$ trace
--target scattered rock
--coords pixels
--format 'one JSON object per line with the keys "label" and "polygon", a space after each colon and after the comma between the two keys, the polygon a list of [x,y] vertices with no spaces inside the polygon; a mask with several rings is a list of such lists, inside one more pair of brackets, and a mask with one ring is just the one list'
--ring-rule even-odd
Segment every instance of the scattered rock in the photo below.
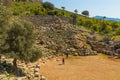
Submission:
{"label": "scattered rock", "polygon": [[48,80],[44,77],[46,76],[40,75],[40,80]]}
{"label": "scattered rock", "polygon": [[74,56],[78,56],[78,53],[74,53]]}
{"label": "scattered rock", "polygon": [[39,72],[40,69],[39,68],[35,68],[34,70],[34,74],[36,72]]}
{"label": "scattered rock", "polygon": [[34,75],[34,77],[39,77],[40,75],[40,73],[39,72],[35,72]]}

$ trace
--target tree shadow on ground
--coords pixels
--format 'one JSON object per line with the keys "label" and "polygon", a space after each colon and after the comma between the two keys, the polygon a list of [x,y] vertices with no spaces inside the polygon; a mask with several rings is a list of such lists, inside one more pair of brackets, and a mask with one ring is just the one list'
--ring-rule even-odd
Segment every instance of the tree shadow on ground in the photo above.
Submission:
{"label": "tree shadow on ground", "polygon": [[14,75],[18,77],[22,77],[26,75],[22,70],[23,69],[17,68],[15,69],[13,65],[9,63],[6,63],[6,61],[2,62],[0,62],[0,74],[3,74],[7,72],[9,74],[10,74]]}

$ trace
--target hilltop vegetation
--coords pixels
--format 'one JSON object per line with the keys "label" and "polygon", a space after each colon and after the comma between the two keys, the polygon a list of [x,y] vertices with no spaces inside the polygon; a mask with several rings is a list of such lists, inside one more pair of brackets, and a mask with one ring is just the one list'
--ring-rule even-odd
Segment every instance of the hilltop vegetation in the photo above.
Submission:
{"label": "hilltop vegetation", "polygon": [[[88,17],[89,16],[89,12],[85,10],[84,12],[83,10],[82,14],[86,15],[84,14],[88,14],[85,16],[78,14],[77,15],[78,11],[77,10],[73,11],[76,13],[71,12],[65,10],[65,7],[61,6],[61,9],[55,8],[54,5],[48,2],[46,3],[47,2],[42,3],[34,2],[13,2],[11,6],[8,7],[8,9],[13,11],[13,15],[52,15],[61,16],[67,18],[68,18],[70,23],[73,23],[73,20],[76,20],[75,21],[75,24],[80,25],[86,28],[87,29],[91,30],[96,33],[98,33],[102,35],[104,34],[105,37],[109,37],[109,39],[116,40],[120,40],[120,23],[118,22],[112,21],[108,21],[104,20],[104,18],[101,20],[96,19]],[[74,17],[71,15],[75,14],[76,16],[76,18],[74,19]]]}

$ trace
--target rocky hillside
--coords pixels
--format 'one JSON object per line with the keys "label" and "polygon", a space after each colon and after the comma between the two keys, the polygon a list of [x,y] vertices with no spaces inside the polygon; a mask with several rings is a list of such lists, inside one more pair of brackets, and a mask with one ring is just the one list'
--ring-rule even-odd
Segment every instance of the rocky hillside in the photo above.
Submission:
{"label": "rocky hillside", "polygon": [[[20,68],[18,72],[24,74],[26,74],[26,76],[18,78],[18,80],[24,80],[25,77],[25,80],[38,80],[35,78],[39,78],[38,75],[42,74],[38,71],[40,71],[40,68],[39,67],[45,63],[45,61],[49,59],[54,57],[54,55],[59,55],[68,54],[66,53],[77,56],[79,55],[81,56],[90,55],[94,55],[100,52],[100,53],[104,53],[114,55],[113,52],[120,53],[120,47],[118,42],[115,46],[113,40],[112,42],[108,40],[102,39],[102,37],[97,34],[94,34],[94,33],[90,31],[85,29],[81,26],[74,25],[70,24],[68,19],[56,16],[42,16],[38,15],[40,16],[26,16],[26,18],[27,20],[32,22],[35,26],[37,34],[36,40],[36,44],[35,47],[39,48],[42,52],[43,53],[43,57],[39,60],[39,64],[38,62],[34,63],[25,64],[24,62],[18,61],[18,68]],[[14,76],[11,78],[12,77],[7,75],[9,74],[3,74],[5,75],[0,75],[2,80],[13,80]],[[3,72],[9,71],[10,68],[11,70],[11,66],[8,66],[6,70],[4,70],[4,65],[3,63],[1,67],[0,68],[2,71]],[[7,64],[10,60],[12,64],[12,60],[8,59],[7,59],[8,61],[7,60]],[[23,71],[24,73],[20,72]],[[117,56],[120,57],[120,55]],[[10,78],[12,79],[7,79]]]}
{"label": "rocky hillside", "polygon": [[62,53],[66,54],[67,53],[77,55],[83,55],[94,54],[94,52],[91,47],[89,43],[89,41],[93,40],[96,41],[96,39],[101,39],[98,37],[99,38],[95,38],[98,36],[94,35],[91,31],[86,30],[81,26],[76,26],[69,23],[67,19],[58,17],[56,16],[30,16],[26,18],[36,25],[36,31],[38,32],[37,45],[38,46],[39,46],[42,52],[47,55],[50,54],[64,54]]}
{"label": "rocky hillside", "polygon": [[113,56],[117,56],[118,58],[120,53],[120,49],[119,45],[120,43],[119,41],[115,41],[101,36],[83,28],[84,27],[70,24],[69,19],[64,17],[52,16],[28,16],[27,19],[31,21],[36,27],[36,31],[38,32],[37,45],[45,55],[58,54],[65,54],[67,53],[75,55],[89,55],[96,54],[96,52],[100,53],[104,53]]}
{"label": "rocky hillside", "polygon": [[[39,80],[35,78],[40,78],[37,76],[41,74],[39,71],[41,70],[37,67],[43,65],[46,61],[47,60],[54,57],[54,55],[58,56],[59,55],[68,54],[66,53],[71,54],[76,56],[79,55],[93,55],[97,53],[93,50],[93,49],[90,43],[90,42],[95,41],[96,41],[100,38],[92,33],[92,32],[85,29],[81,26],[76,26],[69,23],[69,22],[70,21],[65,18],[54,16],[27,16],[26,19],[32,22],[35,26],[37,34],[35,47],[39,48],[42,51],[43,55],[43,56],[38,62],[32,63],[27,64],[24,62],[19,61],[17,62],[19,70],[18,69],[18,74],[21,75],[21,73],[23,77],[17,78],[19,80],[24,80],[25,77],[25,80]],[[0,67],[1,72],[6,72],[11,71],[12,73],[12,69],[15,69],[10,67],[12,67],[11,65],[9,66],[6,68],[4,68],[4,64],[7,66],[9,60],[10,65],[11,64],[12,64],[13,59],[4,59],[5,61],[6,62],[2,61],[1,65],[3,65],[3,66]],[[6,74],[0,75],[0,80],[12,80],[16,77],[14,75],[13,77],[9,76],[7,77],[7,74],[9,75],[9,73]],[[9,78],[11,79],[6,79]],[[5,69],[7,70],[4,70]]]}

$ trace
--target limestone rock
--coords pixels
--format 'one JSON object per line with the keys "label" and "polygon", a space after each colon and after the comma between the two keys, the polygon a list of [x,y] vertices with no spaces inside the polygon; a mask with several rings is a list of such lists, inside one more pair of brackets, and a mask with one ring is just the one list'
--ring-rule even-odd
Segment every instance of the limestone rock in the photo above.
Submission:
{"label": "limestone rock", "polygon": [[40,80],[48,80],[44,77],[46,76],[41,75],[40,78]]}
{"label": "limestone rock", "polygon": [[78,56],[78,53],[74,53],[74,56]]}

